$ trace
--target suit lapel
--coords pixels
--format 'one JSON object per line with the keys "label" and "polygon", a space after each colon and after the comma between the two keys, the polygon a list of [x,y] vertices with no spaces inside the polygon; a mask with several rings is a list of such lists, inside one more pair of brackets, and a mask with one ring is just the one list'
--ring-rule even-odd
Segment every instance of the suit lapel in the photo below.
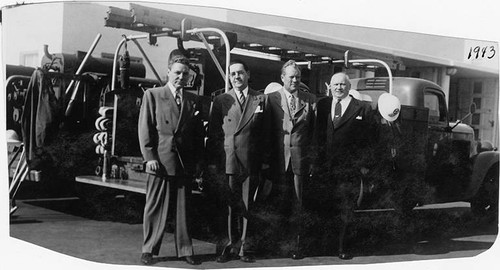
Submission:
{"label": "suit lapel", "polygon": [[[181,109],[177,124],[175,131],[175,133],[180,129],[186,120],[187,118],[193,111],[192,109],[194,105],[194,101],[191,97],[188,92],[183,92],[183,96],[182,100]],[[174,106],[177,107],[177,106],[178,105]]]}
{"label": "suit lapel", "polygon": [[287,98],[284,92],[285,91],[287,91],[283,89],[285,88],[281,88],[279,91],[279,92],[281,96],[281,105],[280,103],[282,110],[283,110],[285,115],[284,119],[288,119],[289,122],[291,119],[291,117],[288,102]]}
{"label": "suit lapel", "polygon": [[247,98],[244,109],[237,128],[235,133],[237,133],[249,122],[253,115],[256,109],[260,102],[255,91],[249,88]]}
{"label": "suit lapel", "polygon": [[352,98],[349,104],[344,113],[340,118],[336,124],[334,126],[335,130],[336,129],[342,125],[349,119],[353,117],[357,112],[359,108],[359,102],[354,98]]}
{"label": "suit lapel", "polygon": [[297,115],[301,115],[298,113],[300,112],[305,108],[306,104],[305,97],[306,99],[305,93],[304,93],[299,90],[297,90],[298,98],[299,102],[298,107],[295,113],[294,118],[297,118]]}
{"label": "suit lapel", "polygon": [[[166,119],[170,118],[170,122],[173,124],[177,124],[179,119],[179,111],[177,107],[177,105],[170,89],[168,85],[166,85],[165,87],[164,85],[164,90],[162,93],[161,98],[165,99],[167,104],[166,108],[170,107],[172,109],[170,110],[163,110],[167,115]],[[174,127],[175,131],[176,127]]]}
{"label": "suit lapel", "polygon": [[234,89],[232,89],[227,93],[231,98],[225,103],[227,107],[228,106],[229,106],[228,111],[229,114],[229,111],[234,118],[234,119],[238,119],[238,124],[240,120],[241,121],[242,112],[241,111],[237,96]]}

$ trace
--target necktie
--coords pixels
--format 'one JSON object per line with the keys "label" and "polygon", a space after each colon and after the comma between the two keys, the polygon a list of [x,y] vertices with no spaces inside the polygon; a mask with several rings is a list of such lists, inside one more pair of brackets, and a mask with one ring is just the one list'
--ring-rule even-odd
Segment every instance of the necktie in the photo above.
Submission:
{"label": "necktie", "polygon": [[336,105],[335,104],[334,115],[333,121],[334,123],[336,122],[340,119],[342,110],[342,107],[340,101],[341,103],[341,99],[338,99]]}
{"label": "necktie", "polygon": [[241,107],[242,111],[244,107],[245,106],[243,106],[245,102],[245,100],[246,100],[243,92],[241,90],[239,94],[240,95],[239,98],[240,103]]}
{"label": "necktie", "polygon": [[290,104],[289,104],[291,115],[292,113],[292,117],[295,113],[296,109],[296,97],[294,95],[290,95]]}
{"label": "necktie", "polygon": [[176,91],[175,100],[179,110],[180,112],[181,106],[181,97],[179,91],[179,90]]}

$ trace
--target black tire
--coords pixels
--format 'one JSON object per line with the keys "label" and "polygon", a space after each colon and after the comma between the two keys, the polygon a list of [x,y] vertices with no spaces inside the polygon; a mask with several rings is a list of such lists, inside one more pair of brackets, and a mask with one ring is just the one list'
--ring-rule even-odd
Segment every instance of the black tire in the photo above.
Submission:
{"label": "black tire", "polygon": [[483,217],[487,217],[498,218],[498,210],[499,188],[499,175],[498,168],[499,170],[498,164],[491,168],[486,175],[479,190],[472,200],[470,201],[471,205],[471,210],[475,215]]}

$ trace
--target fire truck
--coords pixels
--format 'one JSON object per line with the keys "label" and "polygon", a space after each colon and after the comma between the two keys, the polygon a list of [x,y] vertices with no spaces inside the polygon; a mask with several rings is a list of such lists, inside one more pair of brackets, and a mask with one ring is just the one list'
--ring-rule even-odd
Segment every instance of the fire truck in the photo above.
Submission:
{"label": "fire truck", "polygon": [[[137,137],[137,116],[143,91],[148,88],[165,84],[157,73],[138,41],[143,39],[153,46],[162,38],[177,38],[177,52],[190,58],[192,78],[187,89],[205,97],[205,102],[209,105],[213,96],[229,89],[228,64],[233,52],[240,49],[265,55],[278,55],[282,61],[292,59],[304,63],[303,81],[318,98],[328,94],[324,87],[333,72],[352,69],[371,69],[388,77],[359,78],[352,81],[353,97],[372,102],[373,108],[380,111],[380,135],[379,151],[387,165],[377,179],[367,179],[363,186],[361,208],[392,207],[408,211],[419,205],[438,202],[468,201],[475,213],[498,214],[498,174],[499,155],[496,149],[477,149],[472,128],[460,122],[449,122],[444,93],[438,85],[422,79],[393,77],[386,56],[373,52],[331,44],[315,40],[137,5],[130,3],[130,10],[109,7],[104,26],[143,32],[139,35],[124,36],[108,59],[91,57],[92,47],[86,52],[80,52],[74,55],[47,53],[41,62],[46,74],[54,83],[55,92],[59,94],[61,118],[68,131],[59,138],[59,143],[53,144],[50,154],[58,160],[54,168],[64,168],[67,172],[58,176],[76,180],[67,184],[81,190],[88,186],[101,189],[103,195],[122,193],[144,194],[146,177],[144,162],[140,154]],[[282,62],[238,55],[249,64],[252,75],[251,87],[262,90],[270,82],[279,81],[279,72]],[[24,77],[18,82],[11,81],[7,85],[11,103],[8,107],[16,117],[27,103],[16,100],[24,96],[28,83]],[[145,65],[135,57],[128,55],[127,46],[137,46],[142,54],[142,58],[155,75],[155,79],[145,79]],[[204,195],[203,179],[197,179],[193,193]],[[185,41],[198,41],[204,48],[184,48]],[[20,130],[18,116],[8,129]],[[80,192],[81,197],[96,195],[88,192]],[[209,110],[202,112],[204,120],[208,120]],[[51,171],[42,166],[40,170]],[[48,181],[54,177],[44,176]]]}
{"label": "fire truck", "polygon": [[388,159],[392,163],[394,174],[388,177],[390,183],[382,183],[391,190],[384,194],[377,194],[378,197],[393,197],[394,207],[400,210],[409,211],[418,205],[459,201],[470,201],[472,212],[479,214],[496,214],[498,210],[498,198],[499,154],[493,147],[485,148],[480,147],[474,139],[474,132],[472,128],[462,122],[475,111],[475,104],[471,104],[469,112],[464,118],[455,122],[450,122],[444,94],[440,86],[424,79],[399,77],[392,78],[384,77],[373,77],[356,79],[352,80],[352,88],[356,89],[361,99],[372,100],[377,100],[381,116],[390,114],[391,110],[385,112],[381,107],[391,107],[390,100],[379,98],[392,89],[392,93],[397,99],[399,116],[387,117],[389,121],[382,125],[381,132],[389,138],[381,139],[382,148],[389,148],[391,154]]}

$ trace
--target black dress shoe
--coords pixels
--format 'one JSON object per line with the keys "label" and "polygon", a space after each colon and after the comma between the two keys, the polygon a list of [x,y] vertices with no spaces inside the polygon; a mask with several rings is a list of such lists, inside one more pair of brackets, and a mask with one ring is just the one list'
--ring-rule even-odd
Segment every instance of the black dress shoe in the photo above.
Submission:
{"label": "black dress shoe", "polygon": [[255,258],[253,256],[249,255],[242,255],[244,256],[240,256],[240,261],[248,263],[252,263],[255,262]]}
{"label": "black dress shoe", "polygon": [[220,255],[216,258],[216,262],[221,263],[225,263],[231,260],[232,257],[230,253],[228,252],[229,253],[224,253]]}
{"label": "black dress shoe", "polygon": [[343,260],[349,260],[353,258],[351,254],[344,252],[339,252],[338,257]]}
{"label": "black dress shoe", "polygon": [[199,265],[200,263],[200,262],[196,260],[191,256],[185,256],[184,258],[186,262],[187,263],[191,265]]}
{"label": "black dress shoe", "polygon": [[290,257],[294,260],[299,260],[304,258],[303,254],[301,252],[297,251],[292,253],[292,257]]}
{"label": "black dress shoe", "polygon": [[141,258],[141,263],[143,263],[145,265],[149,265],[153,264],[153,258],[152,253],[142,253]]}

